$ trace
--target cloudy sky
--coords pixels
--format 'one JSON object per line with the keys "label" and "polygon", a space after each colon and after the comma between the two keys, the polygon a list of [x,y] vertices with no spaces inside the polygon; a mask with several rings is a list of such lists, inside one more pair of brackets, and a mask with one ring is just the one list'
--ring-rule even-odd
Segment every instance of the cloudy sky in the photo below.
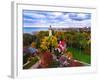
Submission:
{"label": "cloudy sky", "polygon": [[41,27],[41,26],[45,27],[49,27],[51,24],[51,26],[55,26],[59,27],[57,26],[70,27],[86,27],[87,26],[88,27],[89,26],[90,28],[91,24],[91,14],[89,13],[83,13],[69,12],[52,12],[48,11],[50,12],[42,11],[36,11],[28,10],[24,10],[23,13],[23,27],[34,27],[38,26]]}

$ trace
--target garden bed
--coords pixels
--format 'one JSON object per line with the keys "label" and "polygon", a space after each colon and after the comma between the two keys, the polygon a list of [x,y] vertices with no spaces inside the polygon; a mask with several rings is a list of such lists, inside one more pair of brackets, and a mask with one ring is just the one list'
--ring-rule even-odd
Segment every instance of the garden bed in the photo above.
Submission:
{"label": "garden bed", "polygon": [[29,60],[27,64],[23,66],[23,69],[28,69],[37,62],[40,60],[36,57],[32,57],[30,61]]}

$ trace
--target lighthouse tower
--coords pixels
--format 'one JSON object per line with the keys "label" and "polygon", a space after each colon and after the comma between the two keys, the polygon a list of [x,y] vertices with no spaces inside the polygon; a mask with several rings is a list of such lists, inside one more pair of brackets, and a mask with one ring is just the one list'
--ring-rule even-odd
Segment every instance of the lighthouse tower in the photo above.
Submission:
{"label": "lighthouse tower", "polygon": [[52,29],[50,24],[49,31],[49,36],[52,36]]}

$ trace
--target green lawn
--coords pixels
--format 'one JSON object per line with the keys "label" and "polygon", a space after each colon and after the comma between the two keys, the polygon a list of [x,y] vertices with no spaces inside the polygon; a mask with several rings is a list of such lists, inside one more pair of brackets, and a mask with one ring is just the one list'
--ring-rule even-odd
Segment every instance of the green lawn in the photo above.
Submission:
{"label": "green lawn", "polygon": [[82,61],[89,64],[91,63],[91,55],[89,55],[85,53],[84,52],[74,48],[68,48],[68,52],[69,51],[73,54],[73,58],[78,60],[81,61]]}

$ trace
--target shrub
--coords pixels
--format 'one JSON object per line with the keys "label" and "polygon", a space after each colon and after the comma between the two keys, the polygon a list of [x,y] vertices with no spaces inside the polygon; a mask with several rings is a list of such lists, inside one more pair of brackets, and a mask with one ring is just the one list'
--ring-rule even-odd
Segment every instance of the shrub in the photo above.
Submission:
{"label": "shrub", "polygon": [[23,34],[23,46],[28,46],[32,43],[33,39],[32,35],[27,33]]}
{"label": "shrub", "polygon": [[26,54],[24,55],[23,56],[23,64],[25,64],[28,60],[29,56],[30,55]]}
{"label": "shrub", "polygon": [[44,52],[48,50],[50,50],[50,53],[53,47],[57,47],[58,42],[57,44],[57,38],[54,36],[50,36],[48,37],[44,37],[41,41],[41,43],[40,48],[42,52]]}
{"label": "shrub", "polygon": [[52,62],[53,61],[53,57],[51,53],[49,52],[45,52],[42,54],[41,61],[41,66],[44,68],[48,68]]}
{"label": "shrub", "polygon": [[29,63],[27,65],[23,66],[23,69],[28,69],[33,65],[39,60],[37,57],[33,57],[35,58],[31,58]]}

